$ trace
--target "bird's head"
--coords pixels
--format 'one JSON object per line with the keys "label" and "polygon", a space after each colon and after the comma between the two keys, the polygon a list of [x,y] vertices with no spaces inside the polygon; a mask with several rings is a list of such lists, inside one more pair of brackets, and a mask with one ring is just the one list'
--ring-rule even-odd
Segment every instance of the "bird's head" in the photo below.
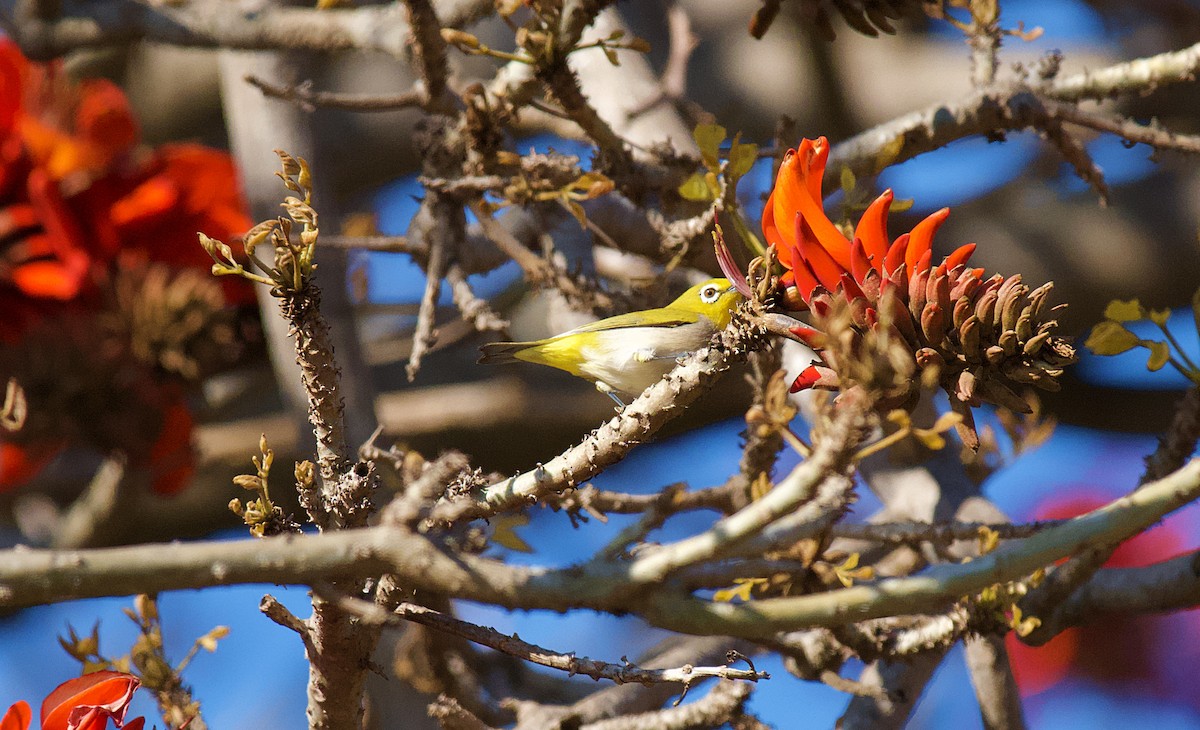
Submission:
{"label": "bird's head", "polygon": [[678,309],[698,313],[710,319],[721,330],[730,322],[734,308],[744,299],[727,278],[713,278],[692,287],[668,306],[669,309]]}

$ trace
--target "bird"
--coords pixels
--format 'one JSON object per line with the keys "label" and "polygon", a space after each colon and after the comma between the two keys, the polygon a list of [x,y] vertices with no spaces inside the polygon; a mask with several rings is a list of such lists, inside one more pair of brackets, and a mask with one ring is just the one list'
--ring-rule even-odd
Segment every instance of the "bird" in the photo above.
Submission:
{"label": "bird", "polygon": [[714,278],[693,286],[665,307],[627,313],[600,320],[546,339],[523,342],[495,342],[482,345],[479,364],[500,364],[526,361],[560,369],[592,382],[597,390],[610,396],[620,409],[626,407],[621,395],[637,396],[671,370],[679,358],[705,346],[713,335],[726,327],[736,306],[744,299],[727,278]]}

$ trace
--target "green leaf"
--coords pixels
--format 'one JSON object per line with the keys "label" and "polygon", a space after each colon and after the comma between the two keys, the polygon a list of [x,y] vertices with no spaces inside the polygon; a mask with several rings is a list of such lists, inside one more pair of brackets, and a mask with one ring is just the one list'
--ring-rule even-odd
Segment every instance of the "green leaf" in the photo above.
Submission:
{"label": "green leaf", "polygon": [[890,212],[894,213],[905,212],[911,209],[914,204],[914,199],[895,199],[889,209]]}
{"label": "green leaf", "polygon": [[1139,320],[1146,316],[1145,311],[1137,299],[1127,301],[1119,300],[1112,300],[1107,306],[1104,313],[1104,317],[1115,322],[1123,322]]}
{"label": "green leaf", "polygon": [[616,51],[606,46],[602,46],[603,52],[611,64],[616,67],[620,67],[620,62]]}
{"label": "green leaf", "polygon": [[583,207],[577,202],[568,198],[563,199],[568,210],[575,218],[579,223],[582,229],[586,229],[587,222],[586,213]]}
{"label": "green leaf", "polygon": [[842,189],[847,195],[853,191],[856,186],[856,179],[854,174],[849,167],[843,167],[841,171],[840,180],[840,184]]}
{"label": "green leaf", "polygon": [[736,598],[744,602],[751,601],[751,592],[758,585],[765,585],[769,582],[765,578],[733,579],[736,587],[723,589],[714,592],[713,600],[717,602],[730,602]]}
{"label": "green leaf", "polygon": [[1161,369],[1169,361],[1170,353],[1168,345],[1164,342],[1153,341],[1153,342],[1144,343],[1150,348],[1150,356],[1146,366],[1152,372]]}
{"label": "green leaf", "polygon": [[709,202],[713,200],[713,195],[703,173],[696,172],[685,181],[678,189],[680,196],[687,200],[697,202]]}
{"label": "green leaf", "polygon": [[1147,317],[1153,322],[1160,327],[1165,327],[1169,318],[1171,313],[1170,309],[1163,309],[1159,310],[1150,310]]}
{"label": "green leaf", "polygon": [[736,136],[729,152],[729,164],[727,170],[729,177],[735,181],[749,172],[756,161],[758,156],[758,145],[751,143],[741,143]]}
{"label": "green leaf", "polygon": [[1107,320],[1095,326],[1084,343],[1089,350],[1098,355],[1116,355],[1127,351],[1140,344],[1140,339],[1117,322]]}
{"label": "green leaf", "polygon": [[1166,327],[1166,321],[1171,318],[1171,310],[1150,310],[1150,321],[1159,326],[1157,327]]}
{"label": "green leaf", "polygon": [[514,551],[525,553],[532,553],[533,549],[514,531],[516,527],[527,525],[530,521],[528,516],[523,514],[511,514],[509,515],[501,515],[494,517],[490,520],[493,528],[492,541],[493,542]]}
{"label": "green leaf", "polygon": [[719,147],[727,135],[727,131],[724,127],[714,124],[701,124],[694,129],[693,136],[698,146],[705,164],[708,168],[714,170],[719,167]]}

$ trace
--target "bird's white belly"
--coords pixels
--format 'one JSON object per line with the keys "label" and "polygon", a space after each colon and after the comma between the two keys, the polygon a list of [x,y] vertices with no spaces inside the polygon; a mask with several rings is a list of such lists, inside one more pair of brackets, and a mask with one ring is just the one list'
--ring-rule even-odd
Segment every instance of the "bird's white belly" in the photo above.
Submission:
{"label": "bird's white belly", "polygon": [[704,345],[713,329],[700,323],[671,327],[640,327],[622,328],[598,332],[594,342],[581,348],[583,360],[580,370],[583,375],[620,392],[636,395],[659,380],[674,367],[676,359]]}

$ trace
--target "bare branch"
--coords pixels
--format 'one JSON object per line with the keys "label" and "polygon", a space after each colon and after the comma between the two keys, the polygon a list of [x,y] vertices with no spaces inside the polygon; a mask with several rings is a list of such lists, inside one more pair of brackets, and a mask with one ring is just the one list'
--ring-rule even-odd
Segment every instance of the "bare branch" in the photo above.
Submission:
{"label": "bare branch", "polygon": [[441,24],[431,0],[405,0],[412,32],[411,38],[413,55],[425,87],[427,108],[431,111],[446,113],[453,111],[454,103],[447,86],[447,59],[446,44],[441,35]]}
{"label": "bare branch", "polygon": [[1146,93],[1168,84],[1194,81],[1196,73],[1200,70],[1200,42],[1185,49],[1133,60],[1094,71],[1089,71],[1053,80],[1042,88],[1041,92],[1050,97],[1061,101],[1100,100],[1124,93]]}
{"label": "bare branch", "polygon": [[[1027,595],[1021,603],[1021,608],[1029,615],[1041,617],[1056,610],[1079,586],[1084,585],[1112,554],[1120,541],[1091,545],[1088,549],[1049,574],[1043,583]],[[1168,430],[1154,453],[1146,459],[1146,469],[1139,483],[1143,485],[1165,473],[1169,473],[1177,469],[1191,457],[1200,438],[1200,387],[1192,386],[1177,407]],[[1032,645],[1042,645],[1062,630],[1058,618],[1051,620],[1043,619],[1040,625],[1021,639]]]}
{"label": "bare branch", "polygon": [[[394,4],[330,10],[274,6],[238,8],[217,0],[200,0],[183,5],[147,3],[131,0],[95,3],[84,0],[65,0],[54,20],[41,17],[23,0],[0,1],[0,23],[31,59],[48,60],[76,49],[127,44],[143,40],[185,47],[220,48],[262,51],[286,49],[321,52],[350,51],[377,51],[403,58],[408,46],[409,25],[406,11]],[[436,8],[447,26],[456,27],[478,18],[493,3],[477,0],[439,0]]]}
{"label": "bare branch", "polygon": [[464,320],[470,322],[477,331],[503,331],[508,329],[509,323],[493,310],[486,300],[482,299],[475,294],[461,267],[453,263],[446,269],[446,280],[450,283],[453,301],[458,308]]}
{"label": "bare branch", "polygon": [[995,636],[968,637],[965,643],[967,665],[979,704],[985,730],[1021,730],[1026,727],[1019,691],[1014,677],[1003,637]]}
{"label": "bare branch", "polygon": [[1155,124],[1143,125],[1131,119],[1115,115],[1110,115],[1087,111],[1071,104],[1051,103],[1048,107],[1052,113],[1061,120],[1089,128],[1118,135],[1130,142],[1144,143],[1157,149],[1173,149],[1193,153],[1200,153],[1200,136],[1174,133]]}
{"label": "bare branch", "polygon": [[1003,539],[1021,538],[1030,536],[1050,527],[1061,524],[1063,520],[1049,520],[1023,524],[970,522],[926,523],[913,522],[845,524],[836,524],[829,529],[832,536],[858,540],[866,540],[892,544],[927,542],[943,544],[961,540],[971,540],[979,538],[983,529],[994,531]]}
{"label": "bare branch", "polygon": [[365,94],[349,94],[334,92],[313,91],[311,79],[294,85],[278,85],[253,75],[245,75],[244,80],[261,91],[266,96],[293,102],[309,113],[318,107],[333,108],[364,112],[379,112],[419,106],[424,103],[425,97],[423,91],[415,90],[393,95]]}
{"label": "bare branch", "polygon": [[728,722],[738,713],[752,691],[748,684],[722,681],[703,698],[687,705],[637,715],[616,717],[581,726],[580,730],[684,730],[692,728],[717,728]]}
{"label": "bare branch", "polygon": [[770,679],[770,674],[752,669],[739,669],[728,666],[694,666],[690,664],[668,669],[644,669],[628,662],[617,664],[556,652],[502,633],[494,629],[467,622],[426,607],[410,603],[402,603],[391,613],[372,603],[346,596],[331,595],[326,589],[318,589],[328,600],[335,601],[344,610],[372,624],[397,627],[411,621],[533,663],[566,672],[572,676],[581,674],[598,681],[602,679],[621,684],[634,682],[643,684],[666,683],[690,684],[707,678],[718,678],[756,682],[760,679]]}

